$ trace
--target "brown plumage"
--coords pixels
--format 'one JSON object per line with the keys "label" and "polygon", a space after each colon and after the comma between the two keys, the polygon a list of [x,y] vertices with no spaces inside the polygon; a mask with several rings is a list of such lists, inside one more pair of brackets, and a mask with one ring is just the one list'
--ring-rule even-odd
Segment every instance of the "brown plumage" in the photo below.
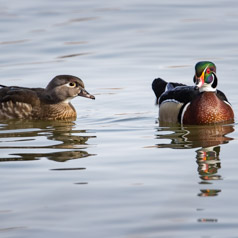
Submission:
{"label": "brown plumage", "polygon": [[[225,122],[233,122],[234,114],[230,104],[218,98],[214,92],[204,92],[200,94],[188,105],[188,106],[184,114],[183,121],[184,124],[196,124],[198,125]],[[206,105],[206,107],[203,106]]]}
{"label": "brown plumage", "polygon": [[80,96],[88,98],[95,99],[95,97],[87,92],[84,87],[84,84],[82,80],[74,76],[68,75],[59,75],[52,79],[45,89],[43,88],[31,88],[12,86],[6,86],[0,85],[2,87],[0,90],[0,119],[25,119],[48,120],[76,119],[77,114],[73,106],[70,102],[70,100],[77,96]]}

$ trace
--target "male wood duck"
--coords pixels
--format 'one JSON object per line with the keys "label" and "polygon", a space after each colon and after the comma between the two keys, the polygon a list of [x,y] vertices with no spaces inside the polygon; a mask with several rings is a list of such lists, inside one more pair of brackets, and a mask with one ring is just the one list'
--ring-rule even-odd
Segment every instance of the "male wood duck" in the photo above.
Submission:
{"label": "male wood duck", "polygon": [[1,89],[0,90],[0,119],[26,119],[49,120],[53,120],[76,119],[76,110],[69,101],[77,96],[95,99],[95,97],[87,92],[84,87],[84,83],[81,79],[74,76],[68,75],[58,75],[51,80],[45,89],[43,88],[31,88],[12,86],[8,86],[0,85]]}
{"label": "male wood duck", "polygon": [[224,93],[217,89],[218,80],[216,74],[216,67],[214,63],[207,61],[197,62],[195,66],[195,75],[193,79],[195,86],[188,86],[178,83],[168,83],[159,78],[155,79],[152,84],[152,87],[157,98],[157,102],[159,105],[159,118],[160,122],[171,123],[177,123],[191,125],[202,125],[229,122],[234,122],[234,114],[231,105],[228,101]]}

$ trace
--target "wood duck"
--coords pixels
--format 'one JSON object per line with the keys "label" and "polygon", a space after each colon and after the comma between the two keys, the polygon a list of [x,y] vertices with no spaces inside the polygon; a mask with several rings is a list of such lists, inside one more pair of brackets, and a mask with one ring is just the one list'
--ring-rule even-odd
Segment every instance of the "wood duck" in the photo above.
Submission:
{"label": "wood duck", "polygon": [[207,61],[197,62],[195,66],[195,75],[193,79],[195,86],[188,86],[178,83],[168,83],[160,78],[155,79],[152,84],[152,89],[153,89],[157,99],[157,104],[159,104],[159,118],[160,122],[171,123],[177,123],[191,125],[202,125],[229,122],[234,122],[234,114],[231,105],[228,101],[224,93],[217,89],[218,80],[216,74],[216,67],[214,63]]}
{"label": "wood duck", "polygon": [[76,119],[76,110],[70,102],[70,100],[78,96],[94,99],[96,98],[87,92],[84,87],[84,83],[81,79],[74,76],[68,75],[58,75],[52,79],[49,83],[46,88],[31,88],[12,86],[8,86],[0,85],[1,89],[0,90],[0,119],[25,119],[48,120],[53,120]]}

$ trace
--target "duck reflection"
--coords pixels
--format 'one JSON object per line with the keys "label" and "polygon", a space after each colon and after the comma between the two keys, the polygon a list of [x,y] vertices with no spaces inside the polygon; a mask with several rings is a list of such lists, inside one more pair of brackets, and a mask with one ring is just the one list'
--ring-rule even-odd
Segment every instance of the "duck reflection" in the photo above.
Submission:
{"label": "duck reflection", "polygon": [[[222,180],[222,176],[218,173],[221,167],[220,152],[221,149],[220,144],[230,143],[228,142],[234,139],[227,135],[234,131],[234,126],[230,125],[212,125],[208,126],[193,126],[181,128],[177,127],[159,127],[156,137],[161,140],[165,140],[169,143],[161,143],[156,145],[157,147],[162,148],[184,149],[193,148],[197,148],[195,157],[198,165],[198,172],[200,179],[200,184],[207,187],[200,189],[197,195],[199,197],[213,197],[217,196],[221,193],[221,189],[214,189],[210,184],[218,180]],[[197,219],[197,223],[205,223],[218,222],[218,218],[210,218],[205,217]]]}
{"label": "duck reflection", "polygon": [[[183,128],[177,127],[159,127],[156,137],[161,140],[168,140],[169,138],[169,143],[161,143],[156,145],[157,147],[162,148],[184,149],[193,148],[200,148],[196,150],[196,161],[198,165],[198,173],[201,180],[200,184],[211,184],[212,181],[216,180],[220,180],[223,178],[219,173],[219,169],[221,168],[220,153],[220,145],[227,143],[231,140],[233,140],[233,138],[226,136],[230,133],[234,131],[234,127],[231,125],[211,125],[207,126],[192,126]],[[201,189],[198,195],[204,197],[213,196],[217,196],[222,190],[216,189]]]}
{"label": "duck reflection", "polygon": [[68,160],[77,159],[92,156],[85,150],[88,146],[87,141],[96,136],[90,136],[86,130],[79,130],[75,129],[75,123],[71,121],[33,121],[10,121],[6,124],[0,124],[0,150],[7,156],[0,156],[0,161],[15,161],[38,160],[42,158],[45,158],[59,162],[64,162]]}
{"label": "duck reflection", "polygon": [[221,144],[227,143],[231,140],[233,140],[233,138],[226,136],[230,133],[234,131],[234,127],[231,125],[211,125],[207,126],[189,126],[181,128],[182,127],[162,127],[158,128],[158,131],[156,137],[158,139],[169,139],[171,143],[164,143],[157,144],[157,147],[164,148],[184,149],[189,148],[196,148],[200,147],[205,148],[213,147],[217,146]]}
{"label": "duck reflection", "polygon": [[[217,147],[213,147],[203,148],[196,151],[197,153],[196,159],[198,166],[198,172],[200,176],[201,181],[200,184],[211,184],[211,182],[209,181],[216,180],[221,180],[222,176],[218,174],[218,171],[221,167],[221,163],[219,157],[220,150],[220,146],[215,146]],[[198,196],[205,197],[211,197],[216,196],[222,191],[219,189],[201,189],[199,194],[198,195]]]}
{"label": "duck reflection", "polygon": [[197,153],[196,159],[198,166],[198,170],[200,177],[203,182],[200,183],[209,183],[210,180],[220,180],[222,179],[221,175],[217,174],[219,169],[221,168],[221,163],[219,158],[220,148],[219,146],[215,147],[211,147],[200,149],[196,151]]}

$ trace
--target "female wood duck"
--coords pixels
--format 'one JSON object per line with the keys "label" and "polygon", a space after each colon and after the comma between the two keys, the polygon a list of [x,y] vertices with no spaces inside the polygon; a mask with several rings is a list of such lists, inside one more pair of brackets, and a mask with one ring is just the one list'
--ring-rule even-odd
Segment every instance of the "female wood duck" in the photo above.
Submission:
{"label": "female wood duck", "polygon": [[53,120],[72,119],[76,119],[76,111],[70,102],[70,100],[78,96],[94,99],[96,98],[87,92],[84,87],[84,83],[81,79],[74,76],[68,75],[59,75],[52,79],[46,88],[30,88],[11,86],[6,86],[0,85],[1,89],[0,90],[0,119],[30,119]]}
{"label": "female wood duck", "polygon": [[228,122],[234,122],[234,114],[231,106],[223,92],[216,89],[218,81],[216,74],[216,67],[214,63],[207,61],[202,62],[198,62],[195,66],[195,75],[193,79],[195,86],[188,86],[178,83],[168,83],[159,78],[154,80],[152,84],[152,87],[157,98],[157,102],[159,105],[159,121],[167,123],[175,123],[197,125],[201,125]]}

